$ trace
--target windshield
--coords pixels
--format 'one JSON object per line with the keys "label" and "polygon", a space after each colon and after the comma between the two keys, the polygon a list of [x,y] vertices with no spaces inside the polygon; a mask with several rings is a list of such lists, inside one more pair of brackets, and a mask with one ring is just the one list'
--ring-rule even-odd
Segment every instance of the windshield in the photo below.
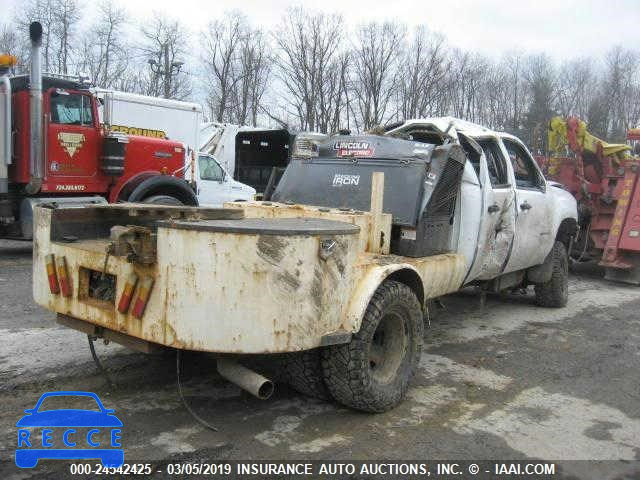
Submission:
{"label": "windshield", "polygon": [[200,155],[198,161],[199,162],[200,178],[203,180],[222,181],[224,176],[222,168],[214,158],[209,156],[204,155]]}
{"label": "windshield", "polygon": [[74,125],[93,126],[93,113],[90,99],[87,95],[54,91],[51,96],[51,122],[58,124]]}

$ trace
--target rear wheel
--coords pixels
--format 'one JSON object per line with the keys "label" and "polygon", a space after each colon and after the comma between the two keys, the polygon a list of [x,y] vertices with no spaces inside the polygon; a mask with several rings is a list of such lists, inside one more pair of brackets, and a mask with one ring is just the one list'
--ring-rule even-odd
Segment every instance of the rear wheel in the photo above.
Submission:
{"label": "rear wheel", "polygon": [[341,403],[352,408],[369,412],[384,412],[396,406],[404,397],[420,357],[423,339],[423,320],[421,306],[416,296],[408,286],[394,281],[386,281],[376,291],[366,310],[360,330],[349,344],[331,346],[324,349],[322,353],[322,364],[326,386],[333,397]]}
{"label": "rear wheel", "polygon": [[557,308],[566,306],[568,299],[568,259],[565,245],[561,242],[555,241],[552,251],[552,275],[548,282],[536,284],[535,287],[536,301],[540,306],[547,307],[555,307]]}
{"label": "rear wheel", "polygon": [[185,205],[180,200],[172,196],[168,195],[164,195],[153,195],[148,197],[143,200],[143,203],[165,205],[169,205],[180,206]]}
{"label": "rear wheel", "polygon": [[314,349],[306,351],[288,354],[284,357],[282,362],[285,380],[293,389],[302,394],[310,397],[325,400],[331,399],[331,396],[324,382],[321,361],[321,354],[319,349]]}

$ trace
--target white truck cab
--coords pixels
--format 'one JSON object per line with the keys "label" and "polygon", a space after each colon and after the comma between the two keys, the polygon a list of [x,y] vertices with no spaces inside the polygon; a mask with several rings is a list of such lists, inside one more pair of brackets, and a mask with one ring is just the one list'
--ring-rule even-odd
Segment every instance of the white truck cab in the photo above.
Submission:
{"label": "white truck cab", "polygon": [[200,205],[205,206],[222,206],[223,203],[227,202],[249,200],[253,200],[256,193],[255,189],[247,185],[233,179],[223,167],[218,162],[211,154],[199,153],[195,167],[197,182],[197,194]]}
{"label": "white truck cab", "polygon": [[458,246],[457,250],[464,255],[470,267],[465,282],[488,280],[543,263],[559,236],[568,244],[568,238],[577,226],[577,213],[575,199],[559,185],[547,182],[535,161],[523,143],[516,137],[507,133],[494,131],[482,126],[451,117],[432,118],[409,120],[389,131],[387,135],[416,141],[454,143],[462,144],[469,160],[466,164],[461,187]]}

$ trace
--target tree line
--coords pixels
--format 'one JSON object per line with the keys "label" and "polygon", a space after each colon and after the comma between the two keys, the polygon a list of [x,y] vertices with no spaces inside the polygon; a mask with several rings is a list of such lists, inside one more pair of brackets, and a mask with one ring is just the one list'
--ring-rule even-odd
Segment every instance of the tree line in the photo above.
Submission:
{"label": "tree line", "polygon": [[293,7],[287,10],[279,24],[271,30],[253,24],[239,11],[228,12],[210,21],[205,31],[197,32],[168,15],[157,13],[143,22],[130,17],[124,8],[111,0],[99,2],[94,19],[88,25],[82,12],[82,0],[28,0],[22,3],[10,22],[0,27],[0,51],[13,53],[23,60],[17,72],[28,64],[28,24],[35,19],[43,23],[43,70],[54,73],[73,74],[84,71],[97,86],[150,95],[203,102],[212,121],[252,125],[282,125],[290,128],[328,133],[344,129],[367,131],[410,118],[451,115],[518,135],[536,152],[546,149],[546,127],[552,115],[575,115],[587,121],[592,132],[610,141],[624,141],[626,130],[640,124],[640,50],[613,45],[602,58],[584,57],[556,61],[549,53],[511,52],[495,58],[453,47],[445,36],[432,32],[426,25],[412,28],[397,22],[372,22],[350,27],[341,15]]}

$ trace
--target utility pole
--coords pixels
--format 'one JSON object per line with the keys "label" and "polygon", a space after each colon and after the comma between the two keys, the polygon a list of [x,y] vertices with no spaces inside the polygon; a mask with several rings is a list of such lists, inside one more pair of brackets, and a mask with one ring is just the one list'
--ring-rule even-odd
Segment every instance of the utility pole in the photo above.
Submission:
{"label": "utility pole", "polygon": [[171,68],[169,62],[169,51],[168,44],[166,41],[164,44],[164,77],[165,75],[164,82],[164,98],[169,98],[171,91],[171,74],[168,72],[171,72]]}
{"label": "utility pole", "polygon": [[169,53],[169,42],[163,42],[161,52],[161,57],[163,57],[163,65],[151,57],[148,62],[153,73],[162,77],[163,85],[163,98],[171,98],[172,77],[179,73],[184,63],[180,61],[176,61],[170,62]]}

